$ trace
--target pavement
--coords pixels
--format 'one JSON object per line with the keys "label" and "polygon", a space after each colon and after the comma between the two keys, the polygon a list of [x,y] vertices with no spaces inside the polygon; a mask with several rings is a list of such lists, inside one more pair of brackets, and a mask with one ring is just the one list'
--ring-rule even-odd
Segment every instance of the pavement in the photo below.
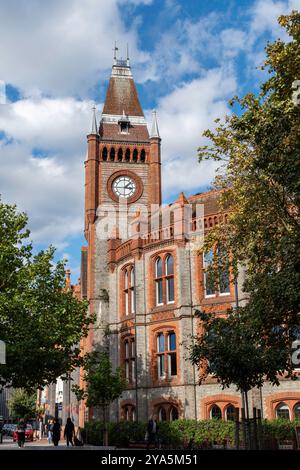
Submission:
{"label": "pavement", "polygon": [[[49,444],[47,438],[42,438],[44,439],[34,441],[32,442],[26,441],[24,446],[25,447],[19,450],[68,450],[72,451],[81,450],[99,450],[103,449],[108,450],[112,450],[116,447],[103,447],[87,445],[82,446],[78,447],[67,446],[65,440],[61,440],[56,448],[53,443]],[[3,442],[0,446],[0,450],[9,450],[18,449],[17,442],[13,442],[13,439],[8,437],[4,437]]]}

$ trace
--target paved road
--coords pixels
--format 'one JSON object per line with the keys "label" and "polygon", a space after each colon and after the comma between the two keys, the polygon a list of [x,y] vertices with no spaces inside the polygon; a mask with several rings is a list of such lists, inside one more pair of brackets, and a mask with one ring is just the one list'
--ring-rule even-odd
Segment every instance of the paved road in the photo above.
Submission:
{"label": "paved road", "polygon": [[[61,440],[58,447],[56,447],[52,444],[48,444],[47,439],[37,440],[39,441],[29,442],[25,442],[24,448],[19,450],[68,450],[72,451],[81,450],[99,450],[103,449],[110,450],[115,449],[115,447],[100,447],[96,446],[86,445],[82,447],[77,447],[67,446],[65,441]],[[12,438],[4,437],[3,442],[0,446],[0,450],[7,450],[18,449],[17,443],[13,442]]]}

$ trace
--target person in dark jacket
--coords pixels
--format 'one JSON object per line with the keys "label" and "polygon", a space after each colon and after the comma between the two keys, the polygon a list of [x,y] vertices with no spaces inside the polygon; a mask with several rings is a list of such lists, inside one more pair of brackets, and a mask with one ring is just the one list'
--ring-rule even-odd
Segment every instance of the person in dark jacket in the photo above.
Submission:
{"label": "person in dark jacket", "polygon": [[149,450],[150,445],[153,444],[155,445],[155,449],[157,447],[158,443],[158,426],[156,418],[156,416],[151,416],[151,417],[148,422],[147,429],[148,438],[147,441],[147,450]]}
{"label": "person in dark jacket", "polygon": [[25,439],[26,424],[24,420],[25,419],[20,419],[19,423],[18,423],[16,431],[17,435],[18,448],[19,447],[24,447]]}
{"label": "person in dark jacket", "polygon": [[64,431],[64,438],[65,436],[67,443],[67,445],[68,447],[70,442],[72,446],[74,446],[73,439],[73,438],[75,434],[75,430],[73,422],[72,422],[70,417],[68,417],[67,420]]}
{"label": "person in dark jacket", "polygon": [[54,446],[58,446],[58,443],[60,439],[61,429],[61,427],[59,421],[55,419],[54,422],[52,430],[52,440],[54,444]]}

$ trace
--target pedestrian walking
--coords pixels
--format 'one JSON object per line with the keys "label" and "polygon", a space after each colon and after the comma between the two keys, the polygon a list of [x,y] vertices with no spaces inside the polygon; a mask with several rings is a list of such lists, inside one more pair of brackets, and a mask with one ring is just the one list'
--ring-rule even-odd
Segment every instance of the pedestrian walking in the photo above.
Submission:
{"label": "pedestrian walking", "polygon": [[151,416],[148,422],[147,429],[147,450],[149,450],[150,445],[153,444],[154,444],[156,448],[158,444],[158,426],[156,418],[156,416]]}
{"label": "pedestrian walking", "polygon": [[52,433],[52,440],[54,444],[54,446],[58,446],[59,440],[60,440],[61,428],[59,421],[56,419],[55,419],[53,424]]}
{"label": "pedestrian walking", "polygon": [[24,420],[25,419],[20,419],[20,420],[17,426],[16,432],[18,437],[17,441],[18,445],[19,448],[24,447],[25,442],[25,438],[26,424]]}
{"label": "pedestrian walking", "polygon": [[52,443],[53,433],[53,424],[52,420],[49,420],[48,423],[47,427],[47,431],[48,443],[50,444]]}
{"label": "pedestrian walking", "polygon": [[75,433],[75,428],[73,423],[70,417],[68,417],[67,420],[64,431],[64,437],[66,438],[67,446],[71,443],[72,446],[74,446],[73,440]]}

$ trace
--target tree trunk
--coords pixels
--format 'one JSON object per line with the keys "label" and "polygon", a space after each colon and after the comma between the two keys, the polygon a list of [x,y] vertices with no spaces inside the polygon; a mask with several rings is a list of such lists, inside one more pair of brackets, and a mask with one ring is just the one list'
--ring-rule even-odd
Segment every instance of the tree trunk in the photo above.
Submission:
{"label": "tree trunk", "polygon": [[104,425],[103,434],[103,446],[106,447],[108,446],[108,431],[107,427],[106,410],[106,405],[104,405],[103,408],[103,421]]}

